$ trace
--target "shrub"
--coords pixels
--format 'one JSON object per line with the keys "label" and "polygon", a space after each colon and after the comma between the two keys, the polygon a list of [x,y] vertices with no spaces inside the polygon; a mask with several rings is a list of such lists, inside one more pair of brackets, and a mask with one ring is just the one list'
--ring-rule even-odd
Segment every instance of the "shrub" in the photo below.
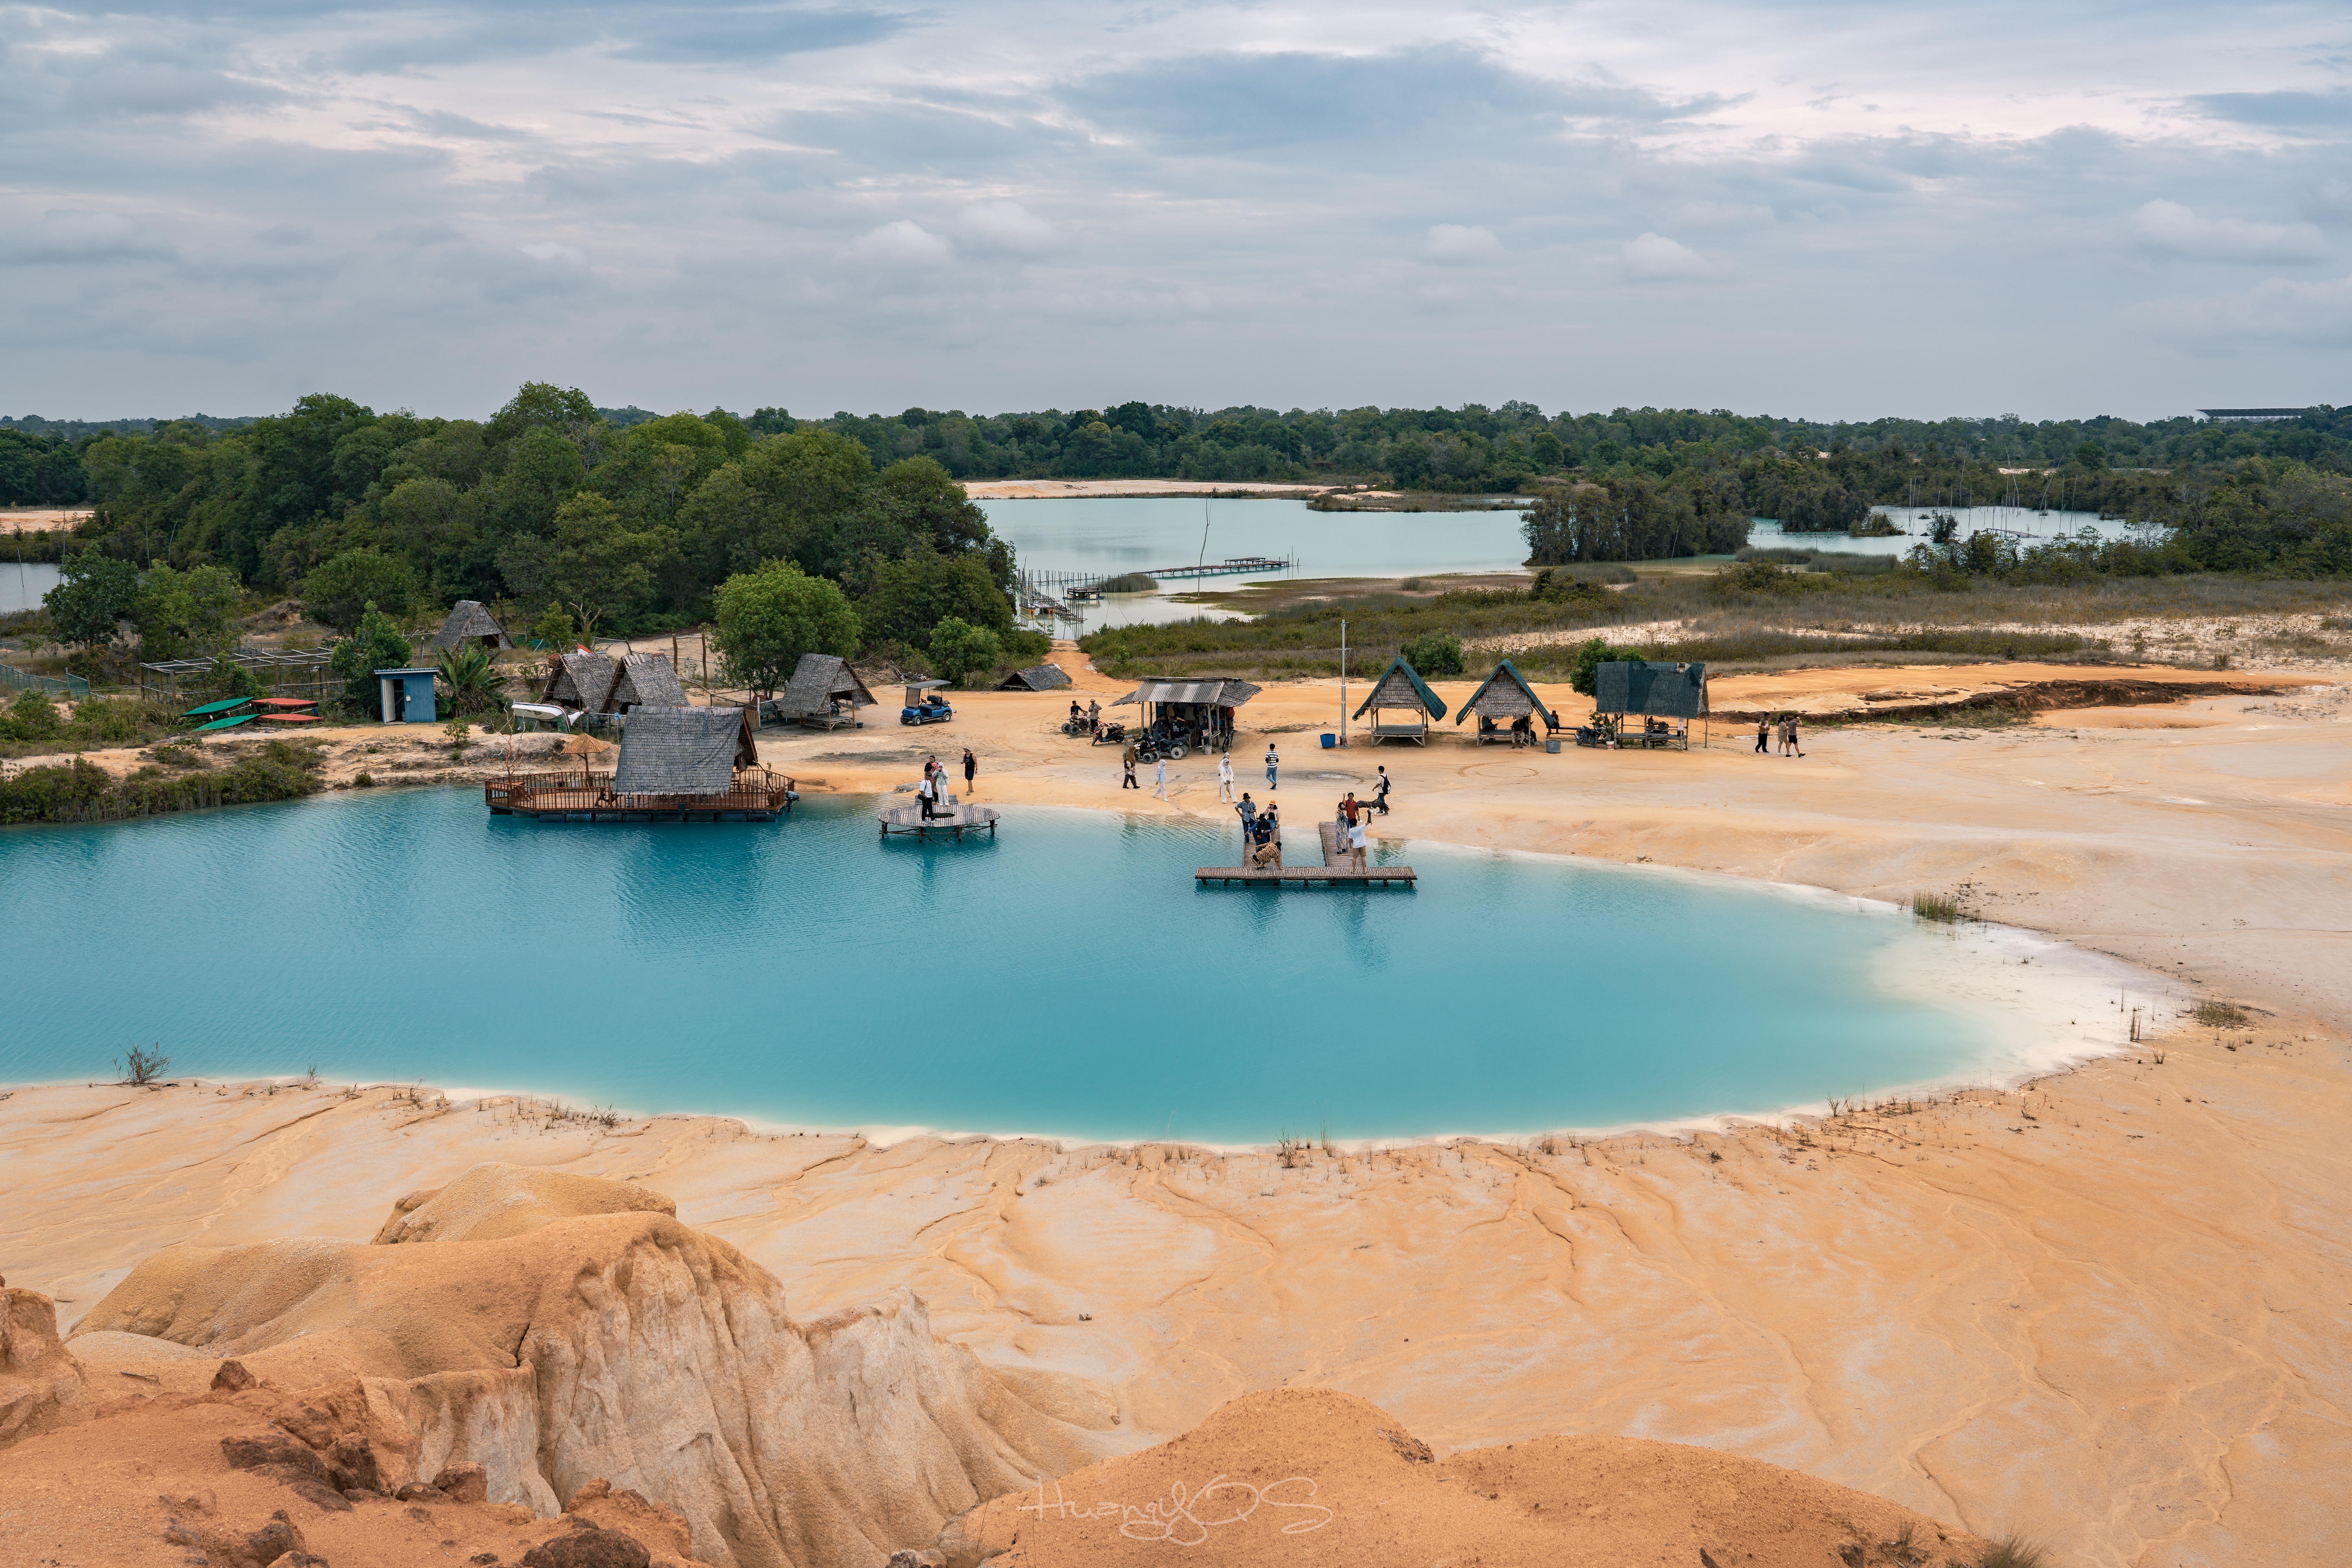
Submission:
{"label": "shrub", "polygon": [[1572,689],[1583,695],[1593,696],[1597,689],[1597,669],[1601,663],[1639,660],[1644,657],[1643,649],[1613,647],[1605,638],[1597,636],[1576,647],[1570,666],[1570,683]]}
{"label": "shrub", "polygon": [[0,715],[0,740],[33,742],[53,740],[62,731],[64,721],[56,705],[44,690],[26,690],[18,695],[6,713]]}
{"label": "shrub", "polygon": [[1400,655],[1424,679],[1463,674],[1465,667],[1464,649],[1460,637],[1445,633],[1430,633],[1405,645]]}
{"label": "shrub", "polygon": [[928,643],[931,662],[941,677],[951,681],[960,681],[974,671],[993,668],[1002,655],[1002,645],[996,634],[951,616],[938,622],[933,627]]}
{"label": "shrub", "polygon": [[330,658],[330,670],[345,680],[345,700],[371,719],[381,719],[381,689],[374,669],[406,667],[411,656],[409,641],[391,618],[372,604],[362,616],[354,635],[337,645]]}

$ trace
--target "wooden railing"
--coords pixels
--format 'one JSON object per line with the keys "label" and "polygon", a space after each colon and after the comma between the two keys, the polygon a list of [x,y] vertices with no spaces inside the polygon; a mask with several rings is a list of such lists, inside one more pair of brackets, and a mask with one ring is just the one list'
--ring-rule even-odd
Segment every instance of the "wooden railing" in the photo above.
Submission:
{"label": "wooden railing", "polygon": [[614,774],[583,770],[507,775],[485,782],[486,805],[518,812],[665,811],[775,811],[784,809],[795,781],[763,766],[736,769],[730,790],[719,795],[615,795],[612,788]]}

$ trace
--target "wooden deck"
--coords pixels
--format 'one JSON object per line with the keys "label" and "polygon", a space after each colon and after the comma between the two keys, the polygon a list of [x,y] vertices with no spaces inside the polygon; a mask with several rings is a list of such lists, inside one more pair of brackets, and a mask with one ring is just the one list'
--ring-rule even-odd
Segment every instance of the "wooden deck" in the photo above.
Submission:
{"label": "wooden deck", "polygon": [[486,804],[492,814],[530,817],[541,822],[771,821],[788,812],[795,796],[792,780],[764,768],[739,770],[730,791],[722,795],[689,796],[613,794],[611,773],[578,773],[509,776],[485,783]]}
{"label": "wooden deck", "polygon": [[961,840],[966,832],[984,832],[992,837],[1000,814],[993,808],[958,803],[953,795],[950,795],[947,805],[927,820],[922,817],[919,804],[898,806],[877,813],[882,838],[897,834],[923,839],[934,835],[950,836]]}
{"label": "wooden deck", "polygon": [[1337,824],[1328,821],[1318,823],[1321,864],[1313,867],[1287,865],[1262,869],[1247,867],[1195,868],[1196,883],[1299,885],[1320,882],[1329,886],[1415,884],[1418,879],[1413,868],[1370,863],[1360,871],[1345,863],[1349,856],[1339,847]]}

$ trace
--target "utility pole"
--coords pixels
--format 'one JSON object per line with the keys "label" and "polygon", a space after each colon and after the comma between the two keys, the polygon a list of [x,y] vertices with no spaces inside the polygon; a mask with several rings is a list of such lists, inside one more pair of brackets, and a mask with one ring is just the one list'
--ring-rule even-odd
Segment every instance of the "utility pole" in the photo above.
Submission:
{"label": "utility pole", "polygon": [[1340,660],[1341,667],[1340,715],[1340,737],[1339,743],[1344,749],[1348,744],[1347,659],[1346,623],[1343,617],[1339,622],[1341,641]]}

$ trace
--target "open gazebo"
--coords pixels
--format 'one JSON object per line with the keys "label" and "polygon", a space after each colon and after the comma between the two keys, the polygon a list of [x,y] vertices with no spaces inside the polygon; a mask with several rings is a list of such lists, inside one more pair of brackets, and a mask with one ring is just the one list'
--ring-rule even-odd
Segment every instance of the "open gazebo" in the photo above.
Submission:
{"label": "open gazebo", "polygon": [[790,681],[777,697],[761,706],[761,717],[831,730],[836,727],[862,727],[855,710],[877,704],[877,700],[844,658],[808,652],[801,656]]}
{"label": "open gazebo", "polygon": [[[1688,724],[1708,713],[1706,664],[1649,661],[1616,661],[1596,666],[1595,723],[1591,731],[1579,732],[1579,743],[1687,748]],[[1637,731],[1629,727],[1635,717],[1643,721]]]}
{"label": "open gazebo", "polygon": [[[1455,715],[1456,723],[1475,713],[1479,720],[1475,739],[1482,744],[1508,738],[1513,745],[1535,742],[1534,721],[1540,718],[1549,733],[1561,728],[1556,713],[1544,706],[1530,684],[1509,659],[1502,660]],[[1521,719],[1528,721],[1524,732],[1514,727]]]}
{"label": "open gazebo", "polygon": [[1260,687],[1239,679],[1174,680],[1148,679],[1109,706],[1137,705],[1141,710],[1139,727],[1173,744],[1203,750],[1230,746],[1235,710],[1260,692]]}
{"label": "open gazebo", "polygon": [[[1373,744],[1387,740],[1409,741],[1425,746],[1430,722],[1444,718],[1448,709],[1401,655],[1396,657],[1351,718],[1361,720],[1368,710],[1373,715],[1370,730]],[[1383,717],[1391,712],[1401,716],[1392,721]]]}

